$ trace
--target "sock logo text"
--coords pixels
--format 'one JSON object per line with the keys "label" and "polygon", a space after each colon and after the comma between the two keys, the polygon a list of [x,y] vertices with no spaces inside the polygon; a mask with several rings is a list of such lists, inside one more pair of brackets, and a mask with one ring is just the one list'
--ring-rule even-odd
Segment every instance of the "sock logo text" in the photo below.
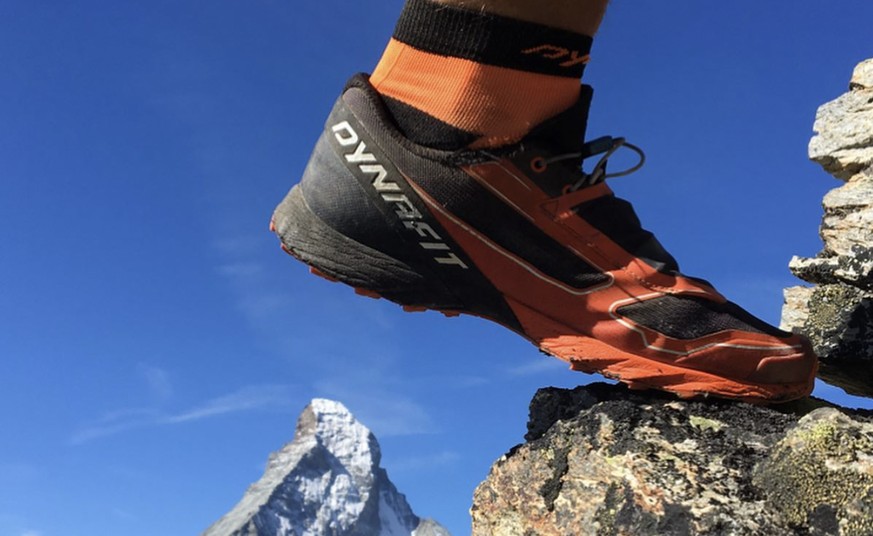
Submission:
{"label": "sock logo text", "polygon": [[566,48],[548,44],[545,44],[520,51],[525,55],[537,54],[544,58],[552,60],[562,60],[566,58],[566,60],[558,64],[562,67],[572,67],[581,64],[587,64],[590,58],[589,54],[580,54],[580,52],[575,50],[570,50]]}

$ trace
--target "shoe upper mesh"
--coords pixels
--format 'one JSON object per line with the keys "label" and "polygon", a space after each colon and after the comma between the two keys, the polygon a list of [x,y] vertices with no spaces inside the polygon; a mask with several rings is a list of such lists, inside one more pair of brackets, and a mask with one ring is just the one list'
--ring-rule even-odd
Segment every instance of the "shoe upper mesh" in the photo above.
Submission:
{"label": "shoe upper mesh", "polygon": [[732,302],[718,303],[707,299],[691,296],[666,295],[661,297],[636,303],[619,308],[616,312],[638,324],[649,328],[673,338],[685,340],[693,339],[726,330],[736,330],[769,335],[782,338],[790,336],[790,334],[768,324],[752,315]]}
{"label": "shoe upper mesh", "polygon": [[587,288],[607,281],[609,277],[595,267],[589,264],[555,240],[457,167],[446,165],[438,161],[414,158],[404,155],[399,158],[404,168],[427,193],[451,212],[497,245],[528,263],[544,274],[575,288]]}
{"label": "shoe upper mesh", "polygon": [[436,198],[441,200],[449,210],[498,245],[535,267],[544,274],[576,288],[585,288],[607,281],[608,277],[599,270],[584,261],[519,214],[512,208],[489,191],[464,174],[448,176],[443,172],[437,180],[430,179],[434,174],[419,174],[419,182]]}
{"label": "shoe upper mesh", "polygon": [[678,272],[679,268],[676,260],[669,254],[652,233],[642,228],[641,223],[630,203],[612,195],[607,195],[581,204],[574,208],[577,214],[628,252],[642,259],[657,270],[664,272]]}

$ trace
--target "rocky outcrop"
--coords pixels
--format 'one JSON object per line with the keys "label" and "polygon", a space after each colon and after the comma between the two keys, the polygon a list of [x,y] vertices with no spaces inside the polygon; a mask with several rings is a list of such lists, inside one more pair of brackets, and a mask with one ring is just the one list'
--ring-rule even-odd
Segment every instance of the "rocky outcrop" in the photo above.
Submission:
{"label": "rocky outcrop", "polygon": [[850,180],[864,170],[873,166],[873,130],[870,125],[873,120],[873,105],[870,101],[873,89],[873,59],[869,59],[856,66],[849,84],[849,91],[835,100],[824,105],[818,110],[813,128],[817,134],[810,142],[809,149],[810,158],[819,163],[831,174],[842,180]]}
{"label": "rocky outcrop", "polygon": [[252,485],[234,508],[204,532],[202,536],[449,536],[449,532],[433,520],[422,520],[413,513],[405,498],[390,481],[385,470],[380,467],[381,452],[375,436],[354,418],[341,403],[316,398],[299,416],[294,440],[270,456],[266,471],[260,480]]}
{"label": "rocky outcrop", "polygon": [[532,401],[526,443],[516,447],[494,464],[487,479],[476,489],[472,511],[474,536],[629,535],[873,535],[873,421],[861,413],[850,413],[809,399],[776,409],[721,401],[679,401],[669,396],[630,391],[622,386],[596,384],[571,390],[541,389]]}
{"label": "rocky outcrop", "polygon": [[845,181],[844,185],[829,192],[823,200],[824,213],[820,232],[825,248],[814,258],[793,258],[789,266],[794,275],[816,286],[786,288],[782,322],[783,329],[798,331],[808,336],[821,360],[820,377],[853,394],[873,396],[873,58],[856,67],[847,93],[818,109],[814,129],[816,133],[809,145],[810,157],[836,178]]}

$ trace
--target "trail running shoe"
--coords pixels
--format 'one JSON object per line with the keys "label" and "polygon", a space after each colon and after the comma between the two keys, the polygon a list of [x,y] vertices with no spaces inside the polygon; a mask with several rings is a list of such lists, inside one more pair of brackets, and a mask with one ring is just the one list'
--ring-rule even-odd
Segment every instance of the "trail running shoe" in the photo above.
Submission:
{"label": "trail running shoe", "polygon": [[[778,330],[725,299],[705,281],[682,275],[675,260],[639,222],[630,204],[614,196],[606,182],[605,161],[624,141],[608,138],[582,143],[592,90],[584,85],[578,104],[532,131],[521,143],[497,150],[442,151],[415,145],[400,134],[364,74],[352,78],[331,113],[302,178],[275,211],[272,226],[286,251],[309,265],[315,274],[353,286],[361,294],[390,299],[410,311],[430,309],[449,314],[470,314],[492,320],[522,335],[543,351],[568,362],[572,369],[613,377],[635,388],[658,388],[683,396],[708,395],[754,401],[787,401],[810,393],[818,362],[805,338]],[[599,160],[590,172],[583,172],[583,159]]]}

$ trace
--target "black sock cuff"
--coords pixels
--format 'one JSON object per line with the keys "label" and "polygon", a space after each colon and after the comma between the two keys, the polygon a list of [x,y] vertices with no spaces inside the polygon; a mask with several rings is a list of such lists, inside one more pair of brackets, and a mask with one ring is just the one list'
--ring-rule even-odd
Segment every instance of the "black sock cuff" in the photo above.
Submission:
{"label": "black sock cuff", "polygon": [[469,145],[478,139],[480,135],[466,131],[439,120],[425,112],[398,100],[386,96],[382,96],[383,101],[398,129],[403,135],[420,145],[441,150],[455,150]]}
{"label": "black sock cuff", "polygon": [[485,64],[544,74],[577,78],[581,77],[593,42],[592,37],[560,29],[483,12],[447,6],[430,0],[407,0],[394,33],[394,39],[420,50],[440,55],[457,57]]}

